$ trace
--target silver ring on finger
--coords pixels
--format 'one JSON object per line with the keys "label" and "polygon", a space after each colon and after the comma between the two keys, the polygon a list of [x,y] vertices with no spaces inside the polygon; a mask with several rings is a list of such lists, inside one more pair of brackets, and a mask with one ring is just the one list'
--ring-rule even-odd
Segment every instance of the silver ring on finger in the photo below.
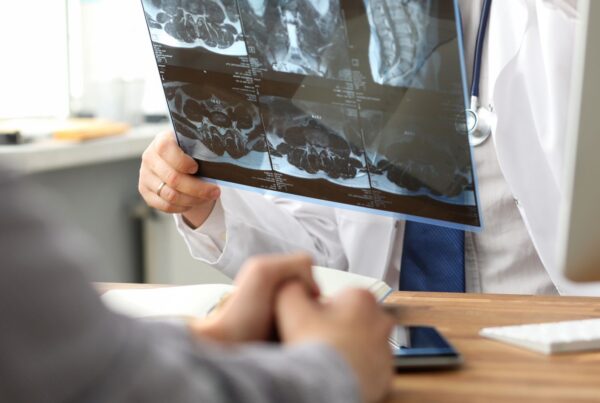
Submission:
{"label": "silver ring on finger", "polygon": [[165,186],[166,184],[166,182],[162,181],[156,191],[156,193],[159,197],[161,196],[161,192]]}

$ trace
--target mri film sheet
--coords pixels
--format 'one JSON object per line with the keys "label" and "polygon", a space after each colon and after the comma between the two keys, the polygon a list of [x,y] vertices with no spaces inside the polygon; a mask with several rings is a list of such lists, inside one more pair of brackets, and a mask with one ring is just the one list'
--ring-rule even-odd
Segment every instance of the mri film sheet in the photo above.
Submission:
{"label": "mri film sheet", "polygon": [[456,21],[457,3],[446,0],[141,0],[175,132],[181,148],[199,162],[199,176],[229,186],[275,192],[283,196],[326,205],[474,230],[481,226],[476,183],[465,121],[465,75]]}

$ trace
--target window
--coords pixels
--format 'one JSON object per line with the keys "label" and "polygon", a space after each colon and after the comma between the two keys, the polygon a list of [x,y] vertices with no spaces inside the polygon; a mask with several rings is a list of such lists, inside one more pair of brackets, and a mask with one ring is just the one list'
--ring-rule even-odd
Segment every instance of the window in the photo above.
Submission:
{"label": "window", "polygon": [[3,61],[0,65],[0,118],[31,117],[65,117],[69,115],[90,115],[138,123],[144,114],[166,114],[165,102],[140,2],[136,0],[19,0],[3,5],[2,15],[15,18],[4,18],[0,28],[0,45],[3,55]]}
{"label": "window", "polygon": [[5,2],[2,6],[2,24],[0,24],[0,50],[2,54],[2,61],[0,65],[0,118],[19,117],[63,117],[69,114],[69,93],[66,4],[64,0],[49,0],[27,1],[19,1]]}

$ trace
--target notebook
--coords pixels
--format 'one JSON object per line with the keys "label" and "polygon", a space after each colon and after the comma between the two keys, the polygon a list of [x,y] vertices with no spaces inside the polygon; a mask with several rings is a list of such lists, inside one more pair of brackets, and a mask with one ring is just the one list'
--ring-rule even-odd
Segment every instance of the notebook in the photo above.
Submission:
{"label": "notebook", "polygon": [[[163,287],[148,289],[121,289],[108,291],[102,297],[105,304],[111,309],[120,313],[136,318],[204,318],[227,295],[234,291],[235,286],[227,284],[200,284],[183,286]],[[386,298],[392,290],[387,284],[380,280],[348,272],[320,267],[313,267],[313,275],[321,290],[322,295],[326,297],[334,295],[343,290],[350,288],[360,288],[369,290],[380,303]]]}

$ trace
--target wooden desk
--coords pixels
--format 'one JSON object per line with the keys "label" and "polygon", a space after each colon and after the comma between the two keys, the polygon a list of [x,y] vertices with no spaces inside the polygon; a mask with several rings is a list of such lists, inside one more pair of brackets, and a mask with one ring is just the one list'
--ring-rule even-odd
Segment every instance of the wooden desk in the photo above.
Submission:
{"label": "wooden desk", "polygon": [[[600,317],[600,298],[537,297],[531,296],[509,296],[470,294],[417,293],[397,292],[390,296],[385,302],[399,305],[398,320],[400,324],[425,325],[435,325],[464,356],[465,363],[459,370],[438,372],[406,372],[398,374],[394,379],[393,390],[387,403],[438,402],[466,403],[509,402],[600,402],[600,352],[547,356],[482,338],[477,334],[482,327]],[[137,288],[141,285],[125,284],[99,284],[98,288],[102,291],[114,288]]]}
{"label": "wooden desk", "polygon": [[600,317],[600,298],[585,298],[446,294],[422,293],[394,293],[386,302],[400,305],[399,322],[403,324],[420,324],[436,326],[464,356],[465,364],[460,370],[444,372],[402,373],[395,377],[393,391],[390,402],[595,402],[600,402],[600,352],[547,356],[482,338],[477,334],[482,327]]}

